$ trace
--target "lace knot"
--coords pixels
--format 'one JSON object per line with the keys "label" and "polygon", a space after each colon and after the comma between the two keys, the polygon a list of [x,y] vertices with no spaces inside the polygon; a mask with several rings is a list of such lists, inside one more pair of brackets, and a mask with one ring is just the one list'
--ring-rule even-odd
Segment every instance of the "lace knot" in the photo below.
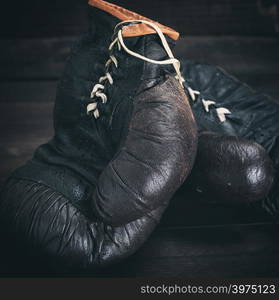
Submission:
{"label": "lace knot", "polygon": [[[180,71],[180,63],[178,59],[174,58],[173,54],[170,48],[164,35],[159,27],[155,24],[151,22],[144,20],[129,20],[127,21],[123,21],[116,25],[114,31],[114,35],[118,35],[111,43],[108,48],[110,53],[117,44],[119,52],[123,48],[127,53],[142,60],[155,64],[163,65],[172,64],[176,72],[175,78],[179,81],[182,86],[185,81]],[[123,40],[122,31],[125,26],[129,26],[140,23],[144,23],[148,25],[154,29],[159,36],[163,46],[165,50],[169,57],[168,59],[161,61],[154,60],[139,54],[127,48]],[[104,76],[99,78],[99,83],[95,84],[91,92],[91,98],[93,98],[93,103],[88,104],[87,109],[87,114],[93,113],[94,117],[97,119],[100,115],[98,108],[98,98],[101,99],[102,103],[106,103],[108,99],[104,92],[105,86],[102,82],[107,82],[112,86],[114,82],[112,76],[108,70],[112,62],[117,69],[118,65],[118,62],[115,56],[111,53],[110,54],[109,58],[105,65],[107,70]]]}

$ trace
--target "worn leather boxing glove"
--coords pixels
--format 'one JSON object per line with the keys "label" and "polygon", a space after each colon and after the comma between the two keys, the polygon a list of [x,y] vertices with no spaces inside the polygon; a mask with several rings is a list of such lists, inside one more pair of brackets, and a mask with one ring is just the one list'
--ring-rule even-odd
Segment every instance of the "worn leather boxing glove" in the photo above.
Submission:
{"label": "worn leather boxing glove", "polygon": [[74,45],[62,79],[58,87],[54,115],[55,134],[52,140],[37,149],[33,158],[9,177],[1,193],[0,218],[2,225],[9,230],[11,235],[24,241],[26,248],[41,253],[46,260],[58,266],[77,269],[92,270],[119,260],[132,254],[143,244],[159,221],[171,197],[186,178],[192,167],[196,152],[197,138],[195,122],[186,96],[181,85],[182,80],[179,70],[179,63],[172,55],[168,42],[173,46],[179,34],[173,30],[120,7],[101,0],[91,0],[90,5],[90,32]]}
{"label": "worn leather boxing glove", "polygon": [[198,149],[195,164],[189,179],[189,184],[193,186],[198,193],[202,194],[203,198],[212,202],[224,205],[240,205],[258,201],[264,199],[269,193],[273,183],[274,175],[273,164],[268,154],[263,147],[256,143],[240,137],[230,136],[223,136],[219,134],[211,132],[201,132],[199,135]]}
{"label": "worn leather boxing glove", "polygon": [[181,65],[182,73],[185,79],[184,85],[186,93],[190,96],[190,103],[198,125],[199,130],[211,131],[221,135],[242,137],[262,145],[270,156],[274,164],[275,173],[273,186],[268,196],[263,199],[262,203],[264,208],[272,214],[279,216],[279,195],[278,191],[279,171],[279,102],[264,94],[255,91],[247,85],[241,82],[218,67],[206,64],[202,64],[189,60],[181,60]]}

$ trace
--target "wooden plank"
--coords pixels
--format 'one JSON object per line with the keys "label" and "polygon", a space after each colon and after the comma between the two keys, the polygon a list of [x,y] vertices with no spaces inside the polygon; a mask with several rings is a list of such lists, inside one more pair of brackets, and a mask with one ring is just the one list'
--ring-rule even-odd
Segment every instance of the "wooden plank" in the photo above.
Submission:
{"label": "wooden plank", "polygon": [[[164,277],[185,277],[189,278],[212,277],[238,277],[242,278],[249,277],[277,277],[279,273],[278,265],[279,261],[279,257],[278,252],[279,248],[278,227],[272,224],[258,224],[242,225],[238,225],[165,228],[157,229],[155,231],[141,249],[134,255],[128,259],[109,268],[107,268],[97,274],[98,277],[147,277],[151,276]],[[3,276],[11,275],[30,276],[34,275],[49,276],[54,275],[51,271],[43,269],[43,265],[35,264],[21,256],[22,251],[16,251],[18,255],[11,255],[15,250],[11,249],[10,255],[1,255],[1,258],[5,257],[5,260],[1,262],[0,275]],[[73,273],[62,275],[80,276],[81,274]],[[0,250],[3,252],[7,248],[3,247]]]}
{"label": "wooden plank", "polygon": [[81,34],[87,27],[87,0],[69,0],[67,1],[63,0],[57,1],[53,0],[45,1],[38,1],[32,0],[24,2],[16,0],[12,3],[7,2],[4,9],[1,9],[0,14],[0,22],[1,26],[0,37],[31,37],[54,36]]}
{"label": "wooden plank", "polygon": [[278,251],[279,249],[278,226],[270,224],[255,224],[253,225],[236,225],[218,226],[170,228],[157,229],[139,252],[124,263],[118,265],[108,270],[104,271],[103,276],[119,276],[128,277],[153,276],[172,277],[176,276],[191,277],[260,277],[274,277],[279,275],[279,271],[278,267],[279,259]]}
{"label": "wooden plank", "polygon": [[[150,239],[137,255],[138,258],[145,258],[186,257],[214,256],[231,255],[236,255],[242,253],[251,254],[264,253],[270,246],[270,250],[276,244],[279,248],[278,226],[270,223],[256,223],[252,224],[238,224],[228,225],[206,226],[198,226],[159,228],[155,231]],[[263,244],[258,242],[263,240]]]}
{"label": "wooden plank", "polygon": [[[149,17],[159,21],[163,24],[170,26],[181,32],[182,35],[197,34],[219,34],[260,35],[275,34],[275,30],[273,20],[271,16],[261,14],[259,8],[257,0],[248,0],[244,1],[240,0],[197,0],[193,1],[175,0],[140,0],[142,1],[131,0],[111,1]],[[33,0],[23,2],[18,0],[11,2],[5,2],[5,9],[1,9],[0,14],[0,36],[9,37],[25,37],[58,36],[79,34],[87,28],[87,0],[81,0],[78,1],[70,0],[51,1]]]}
{"label": "wooden plank", "polygon": [[195,278],[206,277],[210,278],[215,277],[229,278],[233,277],[237,278],[278,277],[279,274],[278,269],[279,259],[277,253],[272,253],[266,252],[265,255],[249,255],[242,254],[238,256],[230,256],[230,255],[206,257],[184,257],[174,258],[170,257],[166,258],[152,258],[138,261],[136,258],[128,263],[118,266],[118,269],[108,270],[102,274],[98,275],[98,277],[178,277]]}
{"label": "wooden plank", "polygon": [[46,103],[35,102],[27,103],[29,104],[18,102],[14,103],[1,103],[1,116],[0,120],[1,130],[1,137],[8,136],[7,131],[10,127],[11,130],[24,129],[28,128],[28,130],[40,124],[47,125],[52,119],[52,113],[54,102],[44,102]]}
{"label": "wooden plank", "polygon": [[25,103],[15,103],[1,103],[0,134],[0,155],[1,159],[0,178],[0,184],[2,183],[9,173],[17,167],[23,164],[26,160],[31,158],[33,152],[37,146],[47,141],[53,135],[52,122],[52,115],[53,103],[51,102],[42,103],[38,102],[26,105]]}
{"label": "wooden plank", "polygon": [[270,76],[278,73],[279,69],[279,40],[271,38],[258,38],[224,37],[221,38],[217,37],[186,37],[179,40],[175,49],[175,53],[178,58],[190,59],[204,63],[214,64],[226,69],[226,71],[239,76],[241,75],[256,74],[264,75],[268,74]]}
{"label": "wooden plank", "polygon": [[[187,58],[206,63],[219,65],[235,75],[248,74],[275,75],[279,75],[279,40],[275,38],[258,38],[252,37],[248,38],[238,37],[186,37],[178,41],[175,51],[175,55],[179,58]],[[67,38],[38,39],[18,39],[0,40],[0,81],[36,79],[34,80],[57,80],[61,76],[66,59],[69,55],[71,46],[77,38]]]}
{"label": "wooden plank", "polygon": [[24,39],[0,40],[1,55],[0,56],[0,65],[2,70],[0,72],[0,80],[8,81],[12,79],[20,80],[24,79],[47,80],[51,80],[59,78],[62,73],[67,56],[68,57],[72,43],[76,39],[72,38],[53,38],[49,39]]}
{"label": "wooden plank", "polygon": [[49,81],[45,80],[41,81],[37,80],[33,81],[28,81],[22,80],[24,81],[6,81],[0,82],[0,91],[1,89],[0,98],[0,103],[6,102],[7,103],[27,103],[34,102],[32,103],[48,102],[52,102],[55,100],[57,84],[56,80]]}

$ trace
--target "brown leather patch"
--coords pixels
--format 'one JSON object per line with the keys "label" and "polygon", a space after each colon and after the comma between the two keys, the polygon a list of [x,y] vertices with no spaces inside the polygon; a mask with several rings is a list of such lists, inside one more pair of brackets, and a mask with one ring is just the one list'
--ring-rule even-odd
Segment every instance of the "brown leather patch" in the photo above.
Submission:
{"label": "brown leather patch", "polygon": [[[159,23],[142,16],[136,13],[116,5],[102,0],[89,0],[88,4],[95,7],[100,9],[114,16],[123,21],[132,20],[143,20],[151,22],[157,25],[161,29],[163,33],[167,35],[171,38],[175,40],[179,40],[179,33],[172,29]],[[129,26],[123,28],[123,36],[126,37],[140,36],[148,34],[152,34],[156,32],[146,24],[136,24]]]}

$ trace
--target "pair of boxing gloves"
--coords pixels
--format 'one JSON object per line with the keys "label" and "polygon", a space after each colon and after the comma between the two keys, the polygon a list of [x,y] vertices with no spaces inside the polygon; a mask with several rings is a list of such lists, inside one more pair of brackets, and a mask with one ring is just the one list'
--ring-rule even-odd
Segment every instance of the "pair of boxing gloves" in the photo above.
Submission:
{"label": "pair of boxing gloves", "polygon": [[[274,150],[275,142],[265,150],[253,136],[254,122],[262,121],[262,125],[268,134],[265,141],[277,141],[269,127],[271,117],[276,118],[268,105],[262,103],[262,96],[244,88],[239,82],[217,69],[187,61],[182,62],[183,81],[175,60],[171,56],[166,64],[159,64],[158,61],[166,60],[166,42],[162,43],[156,34],[150,34],[145,27],[138,27],[132,37],[127,27],[141,25],[133,23],[119,26],[119,11],[123,14],[126,10],[99,0],[94,0],[90,9],[90,31],[75,44],[58,87],[54,113],[55,134],[52,140],[37,149],[32,159],[8,178],[1,192],[0,211],[0,222],[15,243],[15,247],[41,254],[46,261],[57,269],[76,269],[94,271],[100,267],[116,262],[134,253],[146,240],[158,223],[175,191],[183,184],[192,183],[198,190],[217,202],[238,203],[257,201],[270,194],[274,195],[276,159],[272,162],[267,153]],[[160,25],[159,29],[168,36],[168,43],[172,48],[177,35],[175,31]],[[248,124],[243,124],[248,112],[254,112]],[[223,107],[223,99],[229,100],[233,108]],[[255,113],[249,102],[251,97],[254,102]],[[240,94],[229,97],[236,89]],[[267,106],[263,119],[262,110]],[[247,100],[248,106],[242,105]],[[274,202],[266,207],[274,206]]]}

